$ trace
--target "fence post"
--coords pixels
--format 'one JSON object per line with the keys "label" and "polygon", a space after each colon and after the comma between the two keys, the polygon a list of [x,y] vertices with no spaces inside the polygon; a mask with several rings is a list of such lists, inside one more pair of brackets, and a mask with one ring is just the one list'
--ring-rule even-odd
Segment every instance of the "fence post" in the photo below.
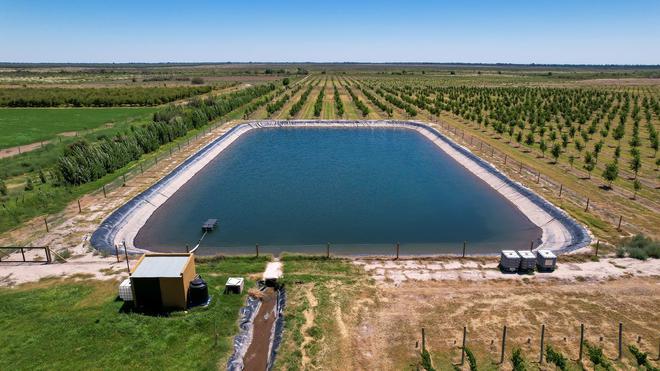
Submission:
{"label": "fence post", "polygon": [[78,198],[77,202],[79,210],[79,214],[80,213],[82,212],[81,208],[81,204],[79,199]]}
{"label": "fence post", "polygon": [[502,342],[501,351],[500,363],[501,365],[504,361],[505,350],[506,340],[507,328],[506,324],[503,328]]}
{"label": "fence post", "polygon": [[331,243],[327,242],[326,247],[326,258],[329,259],[330,251],[330,244]]}
{"label": "fence post", "polygon": [[398,260],[399,259],[399,255],[400,245],[397,241],[396,248],[396,259],[394,260]]}
{"label": "fence post", "polygon": [[462,254],[462,258],[465,258],[466,250],[466,245],[467,241],[464,241],[463,244]]}
{"label": "fence post", "polygon": [[122,243],[123,244],[126,261],[128,273],[130,277],[131,276],[130,265],[128,256],[127,252],[127,248],[124,240]]}
{"label": "fence post", "polygon": [[540,178],[541,174],[540,171],[538,171],[536,183],[538,184],[540,182]]}
{"label": "fence post", "polygon": [[619,322],[618,342],[618,355],[617,359],[620,360],[622,357],[622,340],[623,330],[623,326],[622,322]]}
{"label": "fence post", "polygon": [[507,158],[508,158],[507,154],[505,154],[504,161],[504,165],[508,164],[507,163]]}
{"label": "fence post", "polygon": [[531,242],[530,240],[530,251],[533,251],[534,243],[533,239]]}
{"label": "fence post", "polygon": [[51,252],[49,246],[44,247],[46,255],[47,263],[52,263],[52,259]]}
{"label": "fence post", "polygon": [[559,198],[561,198],[563,189],[563,184],[560,184]]}
{"label": "fence post", "polygon": [[105,186],[104,184],[102,188],[103,190],[104,198],[107,198],[107,195]]}
{"label": "fence post", "polygon": [[596,244],[595,251],[595,256],[598,257],[599,249],[599,241],[598,239]]}
{"label": "fence post", "polygon": [[542,364],[543,362],[543,356],[544,342],[545,328],[545,324],[542,324],[541,331],[540,348],[540,352],[539,363]]}
{"label": "fence post", "polygon": [[256,244],[255,246],[256,252],[256,256],[258,259],[259,255],[259,244]]}
{"label": "fence post", "polygon": [[520,163],[519,171],[520,175],[522,173],[523,165],[522,160]]}
{"label": "fence post", "polygon": [[621,231],[622,215],[620,215],[617,228],[618,231]]}
{"label": "fence post", "polygon": [[186,253],[189,253],[190,251],[189,246],[187,243],[185,247],[186,249]]}
{"label": "fence post", "polygon": [[21,249],[22,259],[23,257],[23,262],[27,261],[26,260],[25,256],[24,249],[23,247],[19,248]]}
{"label": "fence post", "polygon": [[463,331],[463,337],[461,351],[462,349],[461,356],[461,363],[459,364],[463,365],[464,363],[465,356],[466,340],[467,330],[467,326],[464,326]]}
{"label": "fence post", "polygon": [[143,174],[143,166],[141,162],[139,163],[140,169],[141,174]]}
{"label": "fence post", "polygon": [[589,207],[590,200],[591,199],[587,198],[586,206],[585,208],[585,212],[587,212]]}
{"label": "fence post", "polygon": [[115,253],[117,262],[119,262],[120,261],[119,256],[118,248],[117,244],[113,245],[115,246]]}
{"label": "fence post", "polygon": [[122,174],[123,182],[122,186],[125,187],[126,185],[126,175],[124,174]]}
{"label": "fence post", "polygon": [[426,351],[425,350],[425,329],[423,326],[421,330],[422,332],[422,352]]}
{"label": "fence post", "polygon": [[582,359],[583,353],[584,335],[584,324],[581,324],[580,327],[580,337],[579,352],[578,361],[581,361]]}
{"label": "fence post", "polygon": [[45,215],[44,220],[46,230],[47,234],[49,232],[49,228],[47,220],[47,215],[46,217]]}

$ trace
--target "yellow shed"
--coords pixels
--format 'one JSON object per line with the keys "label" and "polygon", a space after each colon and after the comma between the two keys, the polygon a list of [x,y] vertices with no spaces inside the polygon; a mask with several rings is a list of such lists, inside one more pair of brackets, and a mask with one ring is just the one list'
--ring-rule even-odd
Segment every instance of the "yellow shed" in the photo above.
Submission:
{"label": "yellow shed", "polygon": [[142,256],[132,271],[131,278],[131,283],[135,305],[140,308],[147,310],[178,309],[186,309],[189,285],[196,274],[193,254],[184,253],[166,254],[149,253]]}

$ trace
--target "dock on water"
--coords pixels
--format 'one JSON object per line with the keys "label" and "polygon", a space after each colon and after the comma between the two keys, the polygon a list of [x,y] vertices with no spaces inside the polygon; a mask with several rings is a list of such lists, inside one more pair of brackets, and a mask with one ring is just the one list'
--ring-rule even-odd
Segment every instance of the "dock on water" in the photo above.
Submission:
{"label": "dock on water", "polygon": [[203,231],[208,232],[213,231],[218,224],[218,220],[216,219],[208,219],[203,223],[202,228]]}

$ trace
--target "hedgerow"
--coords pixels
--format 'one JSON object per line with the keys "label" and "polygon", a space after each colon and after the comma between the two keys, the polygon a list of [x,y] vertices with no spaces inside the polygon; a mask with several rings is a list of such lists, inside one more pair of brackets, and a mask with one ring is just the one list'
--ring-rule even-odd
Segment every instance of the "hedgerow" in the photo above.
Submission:
{"label": "hedgerow", "polygon": [[222,116],[275,89],[275,85],[269,84],[249,88],[216,98],[210,98],[206,100],[195,100],[187,106],[170,106],[155,113],[152,122],[138,127],[132,126],[130,131],[93,143],[82,140],[71,144],[59,158],[56,166],[60,177],[63,182],[70,185],[81,185],[98,179],[124,166],[130,162],[138,159],[142,154],[153,152],[161,146],[183,136],[190,130],[204,126],[212,120]]}
{"label": "hedgerow", "polygon": [[57,107],[62,106],[85,107],[143,106],[149,106],[162,104],[189,97],[210,92],[213,89],[209,86],[200,86],[196,87],[145,87],[99,88],[78,88],[74,89],[62,88],[20,88],[0,89],[0,106],[9,107]]}

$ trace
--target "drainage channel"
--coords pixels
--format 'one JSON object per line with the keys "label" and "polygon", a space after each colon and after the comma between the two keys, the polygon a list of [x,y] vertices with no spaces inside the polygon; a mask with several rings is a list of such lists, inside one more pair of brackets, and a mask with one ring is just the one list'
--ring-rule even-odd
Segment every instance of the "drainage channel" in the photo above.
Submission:
{"label": "drainage channel", "polygon": [[278,282],[282,275],[282,267],[280,262],[276,260],[267,264],[262,281],[258,282],[259,291],[255,294],[249,296],[244,307],[240,310],[239,333],[234,339],[234,351],[227,364],[227,370],[233,371],[238,370],[271,370],[273,366],[277,352],[281,343],[284,320],[283,312],[286,301],[285,289]]}

